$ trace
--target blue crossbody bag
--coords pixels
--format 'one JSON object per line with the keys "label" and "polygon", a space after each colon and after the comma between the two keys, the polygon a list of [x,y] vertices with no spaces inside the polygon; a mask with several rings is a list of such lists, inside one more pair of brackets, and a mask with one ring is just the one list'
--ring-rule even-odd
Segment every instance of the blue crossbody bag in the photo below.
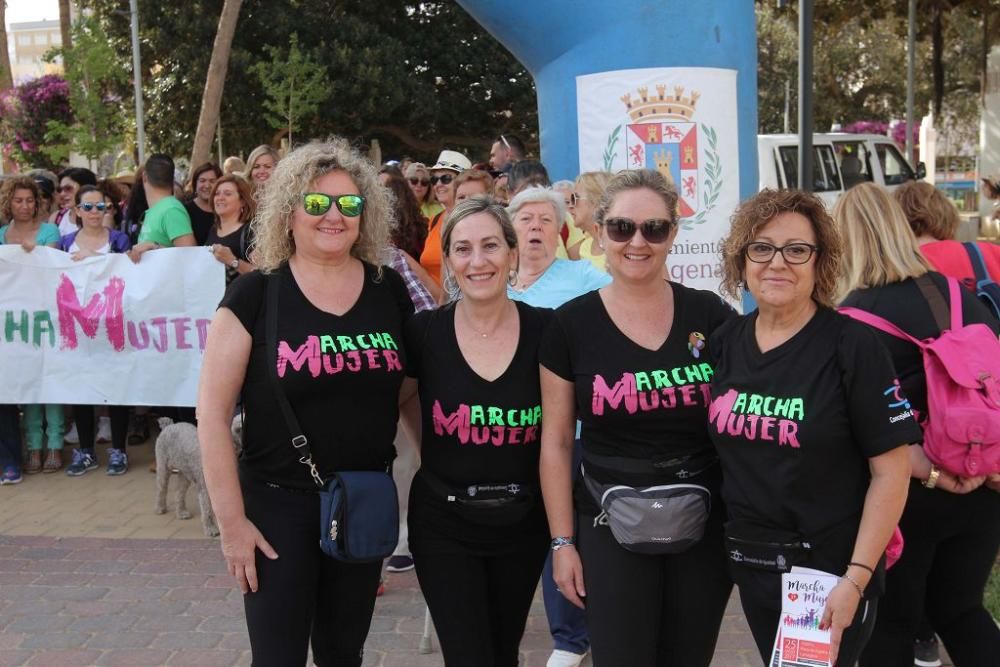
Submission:
{"label": "blue crossbody bag", "polygon": [[353,563],[380,562],[394,551],[398,541],[399,519],[397,490],[389,471],[392,462],[386,462],[386,470],[370,471],[340,471],[327,480],[322,478],[312,458],[308,440],[300,426],[277,376],[277,320],[280,274],[272,273],[267,276],[266,327],[266,343],[270,356],[267,364],[278,402],[291,435],[291,443],[298,455],[299,462],[308,467],[311,477],[319,490],[320,514],[319,548],[327,555],[341,561]]}

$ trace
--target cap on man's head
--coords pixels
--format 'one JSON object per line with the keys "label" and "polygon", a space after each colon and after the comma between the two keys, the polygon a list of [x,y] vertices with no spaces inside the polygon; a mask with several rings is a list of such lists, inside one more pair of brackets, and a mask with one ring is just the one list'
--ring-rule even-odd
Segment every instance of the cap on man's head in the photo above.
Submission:
{"label": "cap on man's head", "polygon": [[442,150],[436,163],[429,168],[432,170],[445,169],[454,171],[459,173],[472,167],[470,159],[460,152],[448,150]]}

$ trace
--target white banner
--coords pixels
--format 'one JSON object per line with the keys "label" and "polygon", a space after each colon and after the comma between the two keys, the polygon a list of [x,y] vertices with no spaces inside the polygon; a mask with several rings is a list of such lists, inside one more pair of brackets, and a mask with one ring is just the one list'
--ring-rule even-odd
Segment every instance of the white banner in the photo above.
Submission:
{"label": "white banner", "polygon": [[195,406],[200,365],[209,323],[224,292],[225,269],[204,247],[154,250],[144,254],[139,265],[118,253],[72,262],[68,253],[42,246],[27,254],[17,245],[0,246],[0,367],[4,379],[0,384],[0,403],[43,403],[178,406]]}
{"label": "white banner", "polygon": [[606,72],[577,77],[580,171],[638,169],[646,168],[660,171],[676,186],[680,200],[681,229],[668,261],[671,280],[694,287],[718,292],[721,276],[721,240],[729,230],[729,219],[739,202],[737,71],[713,68],[649,68]]}

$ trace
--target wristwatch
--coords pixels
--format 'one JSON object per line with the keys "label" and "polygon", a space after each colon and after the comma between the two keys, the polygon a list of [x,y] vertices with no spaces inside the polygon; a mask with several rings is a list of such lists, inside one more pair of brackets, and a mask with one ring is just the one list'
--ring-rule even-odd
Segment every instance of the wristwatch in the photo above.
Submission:
{"label": "wristwatch", "polygon": [[239,259],[234,257],[234,259],[227,265],[231,268],[235,270],[238,269],[239,265]]}
{"label": "wristwatch", "polygon": [[930,473],[927,479],[923,482],[923,486],[929,489],[934,489],[938,481],[940,475],[940,471],[937,467],[932,464]]}
{"label": "wristwatch", "polygon": [[575,546],[576,538],[572,536],[559,536],[552,539],[550,545],[551,550],[554,552],[568,546]]}

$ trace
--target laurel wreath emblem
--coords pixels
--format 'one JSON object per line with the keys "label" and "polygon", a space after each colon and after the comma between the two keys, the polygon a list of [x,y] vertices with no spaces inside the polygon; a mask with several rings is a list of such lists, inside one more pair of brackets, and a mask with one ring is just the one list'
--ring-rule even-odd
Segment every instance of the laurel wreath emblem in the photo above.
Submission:
{"label": "laurel wreath emblem", "polygon": [[[706,151],[706,165],[704,171],[705,179],[703,185],[702,207],[697,214],[691,217],[681,219],[680,224],[683,229],[688,230],[705,222],[708,215],[714,208],[722,188],[722,167],[717,145],[718,140],[717,133],[713,128],[705,124],[701,124],[702,131],[707,140],[708,147]],[[618,125],[609,135],[603,155],[604,171],[612,171],[614,158],[616,157],[616,147],[623,125]]]}

